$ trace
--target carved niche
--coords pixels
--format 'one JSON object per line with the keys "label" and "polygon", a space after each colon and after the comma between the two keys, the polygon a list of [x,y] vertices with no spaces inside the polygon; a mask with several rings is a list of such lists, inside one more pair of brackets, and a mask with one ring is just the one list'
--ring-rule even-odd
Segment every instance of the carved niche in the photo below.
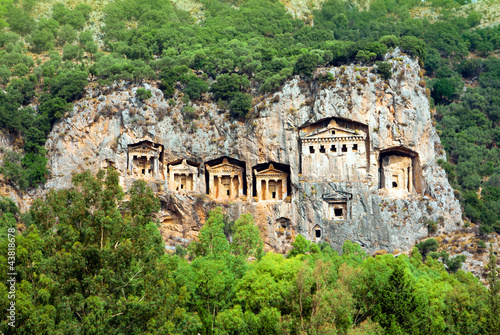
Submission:
{"label": "carved niche", "polygon": [[227,158],[224,158],[222,163],[214,166],[208,166],[206,167],[209,177],[209,193],[212,198],[221,200],[228,199],[234,199],[243,197],[243,178],[244,168],[237,165],[232,164],[228,162]]}
{"label": "carved niche", "polygon": [[287,182],[288,174],[275,168],[274,168],[273,164],[270,164],[268,169],[263,170],[258,172],[255,169],[254,172],[256,179],[257,197],[261,200],[271,200],[269,201],[283,200],[287,195]]}
{"label": "carved niche", "polygon": [[146,178],[163,179],[163,146],[151,141],[146,140],[134,144],[128,145],[128,151],[127,170],[129,175],[136,177]]}

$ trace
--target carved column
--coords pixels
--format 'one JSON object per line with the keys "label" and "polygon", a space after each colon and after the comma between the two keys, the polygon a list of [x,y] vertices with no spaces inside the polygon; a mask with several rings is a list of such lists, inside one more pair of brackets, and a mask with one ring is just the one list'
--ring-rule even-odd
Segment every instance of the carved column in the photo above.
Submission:
{"label": "carved column", "polygon": [[238,181],[238,191],[239,197],[243,197],[243,187],[242,178],[240,174],[237,175]]}
{"label": "carved column", "polygon": [[231,175],[228,177],[230,178],[229,181],[229,187],[230,193],[229,197],[230,199],[232,198],[236,198],[234,189],[233,180],[233,176]]}
{"label": "carved column", "polygon": [[128,156],[129,162],[128,167],[129,165],[129,170],[130,174],[133,174],[133,154],[130,154],[129,152],[129,158]]}
{"label": "carved column", "polygon": [[214,178],[214,174],[210,173],[209,174],[209,195],[213,197],[215,197],[215,187]]}
{"label": "carved column", "polygon": [[[257,196],[259,200],[262,200],[262,195],[261,184],[261,180],[260,178],[256,178],[256,186]],[[254,172],[255,174],[255,171]]]}
{"label": "carved column", "polygon": [[218,175],[218,192],[218,198],[226,199],[225,198],[227,197],[227,193],[224,193],[225,190],[223,189],[222,176],[223,175]]}

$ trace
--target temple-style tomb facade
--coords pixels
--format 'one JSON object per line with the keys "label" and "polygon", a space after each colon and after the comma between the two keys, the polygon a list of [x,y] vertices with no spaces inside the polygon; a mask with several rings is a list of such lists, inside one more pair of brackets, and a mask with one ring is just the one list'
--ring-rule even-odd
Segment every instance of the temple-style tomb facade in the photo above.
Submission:
{"label": "temple-style tomb facade", "polygon": [[146,140],[134,144],[128,145],[128,157],[127,164],[128,162],[127,170],[129,175],[136,177],[148,178],[163,179],[162,169],[163,171],[163,146],[159,144]]}
{"label": "temple-style tomb facade", "polygon": [[243,178],[244,168],[237,165],[232,164],[228,162],[227,158],[224,158],[222,163],[214,166],[206,166],[209,176],[209,193],[212,198],[221,200],[230,199],[234,199],[243,197]]}
{"label": "temple-style tomb facade", "polygon": [[358,181],[365,180],[367,176],[367,156],[366,147],[367,133],[358,127],[352,126],[348,121],[338,122],[333,118],[326,127],[319,127],[309,126],[306,133],[300,138],[301,146],[302,175],[312,179],[325,179],[333,181]]}
{"label": "temple-style tomb facade", "polygon": [[181,163],[174,164],[169,164],[169,190],[176,192],[187,192],[194,191],[198,189],[198,168],[190,164],[184,158]]}
{"label": "temple-style tomb facade", "polygon": [[254,170],[256,181],[257,197],[261,200],[271,200],[269,201],[283,200],[287,195],[287,182],[288,174],[273,167],[273,164],[270,164],[268,169],[263,170],[258,172]]}

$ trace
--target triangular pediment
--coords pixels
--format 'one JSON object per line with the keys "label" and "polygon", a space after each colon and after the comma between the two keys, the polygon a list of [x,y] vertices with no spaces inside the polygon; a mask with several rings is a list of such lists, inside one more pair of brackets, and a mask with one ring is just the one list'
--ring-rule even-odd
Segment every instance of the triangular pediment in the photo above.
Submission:
{"label": "triangular pediment", "polygon": [[274,168],[273,164],[270,164],[269,168],[261,171],[255,171],[255,175],[257,176],[274,175],[279,174],[288,175],[288,174],[282,171],[275,168]]}
{"label": "triangular pediment", "polygon": [[325,194],[322,196],[325,201],[330,202],[337,202],[351,200],[352,198],[352,193],[345,192],[341,191],[337,191],[335,190],[331,192],[326,194]]}
{"label": "triangular pediment", "polygon": [[356,136],[356,132],[352,130],[344,128],[337,126],[329,126],[331,127],[324,128],[316,131],[312,133],[305,136],[305,138],[326,138],[337,137]]}
{"label": "triangular pediment", "polygon": [[237,165],[232,164],[228,162],[227,158],[224,158],[222,163],[217,165],[211,166],[207,166],[207,170],[212,171],[217,169],[218,170],[228,170],[243,171],[243,168]]}
{"label": "triangular pediment", "polygon": [[184,172],[186,171],[197,172],[197,167],[189,164],[186,159],[184,159],[178,164],[173,164],[169,165],[169,169],[172,171],[180,171]]}
{"label": "triangular pediment", "polygon": [[155,144],[153,142],[147,141],[142,141],[137,143],[129,145],[128,144],[128,149],[131,150],[147,150],[158,151],[160,150],[159,146],[158,148],[155,148]]}

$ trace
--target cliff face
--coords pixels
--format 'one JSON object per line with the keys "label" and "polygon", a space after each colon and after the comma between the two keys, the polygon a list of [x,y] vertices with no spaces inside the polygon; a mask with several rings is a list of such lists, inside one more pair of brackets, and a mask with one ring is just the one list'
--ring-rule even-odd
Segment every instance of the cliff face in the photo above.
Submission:
{"label": "cliff face", "polygon": [[[327,241],[339,251],[346,238],[359,243],[368,251],[404,249],[411,247],[417,239],[427,236],[426,220],[438,221],[438,230],[444,232],[454,230],[462,223],[460,207],[442,169],[435,162],[445,154],[432,123],[424,87],[419,86],[420,79],[417,61],[395,54],[388,60],[393,66],[393,79],[385,82],[369,68],[350,66],[320,70],[321,80],[314,80],[310,83],[294,79],[286,83],[281,91],[261,100],[256,106],[253,117],[245,122],[231,120],[213,103],[206,101],[193,105],[196,118],[189,124],[184,119],[190,112],[177,96],[175,106],[155,87],[145,84],[154,96],[143,102],[135,97],[136,86],[123,84],[115,85],[106,91],[89,89],[85,98],[76,103],[73,113],[55,126],[47,142],[51,177],[44,188],[64,188],[71,185],[71,173],[89,169],[95,170],[111,165],[120,172],[122,185],[127,189],[135,179],[144,178],[153,186],[162,200],[160,219],[168,250],[195,238],[210,209],[217,205],[223,206],[231,221],[246,212],[252,213],[268,248],[285,253],[298,233],[314,241]],[[329,71],[334,78],[326,76]]]}

